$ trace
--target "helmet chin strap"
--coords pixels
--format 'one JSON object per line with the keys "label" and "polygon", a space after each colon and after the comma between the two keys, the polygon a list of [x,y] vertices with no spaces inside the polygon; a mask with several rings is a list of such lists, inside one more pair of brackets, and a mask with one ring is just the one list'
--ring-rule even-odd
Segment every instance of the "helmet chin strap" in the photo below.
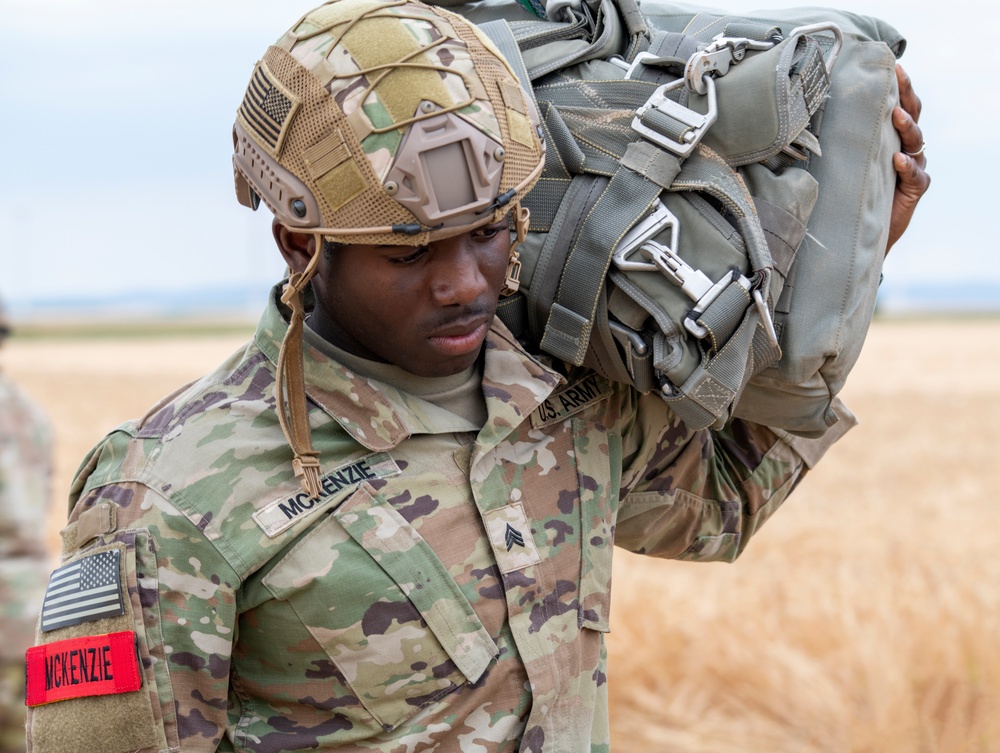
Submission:
{"label": "helmet chin strap", "polygon": [[315,252],[303,272],[292,272],[283,288],[281,301],[292,310],[288,328],[282,341],[278,359],[276,376],[277,386],[276,392],[277,412],[281,428],[294,454],[293,468],[304,492],[315,498],[320,495],[320,466],[317,452],[312,446],[306,399],[303,366],[302,337],[305,315],[302,298],[302,291],[315,274],[322,251],[322,234],[317,233],[313,235],[315,242]]}
{"label": "helmet chin strap", "polygon": [[503,287],[500,292],[501,297],[509,297],[518,291],[520,283],[521,264],[517,248],[524,240],[527,234],[530,222],[530,212],[518,202],[513,207],[512,211],[515,228],[515,240],[510,249],[506,278]]}

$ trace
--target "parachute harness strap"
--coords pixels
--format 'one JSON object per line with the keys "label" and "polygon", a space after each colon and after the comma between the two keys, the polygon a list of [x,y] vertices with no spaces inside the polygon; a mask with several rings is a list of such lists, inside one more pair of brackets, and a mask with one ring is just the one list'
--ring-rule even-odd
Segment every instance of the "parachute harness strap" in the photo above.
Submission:
{"label": "parachute harness strap", "polygon": [[292,273],[283,288],[281,301],[292,309],[288,328],[282,341],[278,358],[276,378],[277,384],[276,395],[278,419],[283,432],[294,455],[293,468],[304,492],[316,499],[320,493],[320,466],[317,452],[312,446],[306,398],[303,365],[302,337],[305,315],[301,293],[315,274],[322,251],[323,236],[315,233],[315,252],[304,270]]}

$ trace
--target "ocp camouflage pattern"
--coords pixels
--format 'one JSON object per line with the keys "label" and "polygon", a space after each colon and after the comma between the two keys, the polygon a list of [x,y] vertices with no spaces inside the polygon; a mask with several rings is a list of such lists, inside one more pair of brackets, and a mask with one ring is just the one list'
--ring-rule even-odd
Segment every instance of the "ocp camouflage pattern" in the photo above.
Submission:
{"label": "ocp camouflage pattern", "polygon": [[43,593],[49,556],[45,544],[46,516],[50,509],[52,461],[52,436],[48,419],[34,401],[4,373],[0,372],[0,635],[3,639],[0,643],[0,753],[24,750],[24,652],[31,645]]}
{"label": "ocp camouflage pattern", "polygon": [[[497,321],[487,338],[483,382],[489,418],[481,430],[461,417],[383,384],[358,377],[328,357],[314,335],[306,339],[305,370],[312,433],[325,476],[324,494],[314,501],[302,497],[275,411],[274,372],[285,321],[273,297],[253,341],[213,372],[112,433],[89,455],[74,485],[67,534],[69,560],[109,545],[123,548],[128,614],[43,634],[40,642],[127,629],[136,630],[145,686],[137,693],[54,703],[33,709],[29,726],[34,751],[290,751],[340,748],[361,751],[608,751],[609,743],[605,634],[608,629],[613,545],[656,556],[706,561],[734,559],[805,471],[800,455],[768,429],[740,422],[721,432],[687,430],[657,395],[643,395],[579,369],[562,372],[526,353]],[[274,527],[256,512],[283,508],[290,525]]]}
{"label": "ocp camouflage pattern", "polygon": [[322,81],[352,125],[378,177],[384,180],[403,138],[400,129],[382,133],[372,133],[373,129],[390,128],[417,115],[419,102],[429,100],[441,107],[466,104],[458,113],[493,139],[503,143],[497,116],[480,81],[468,51],[442,13],[410,4],[404,7],[374,0],[368,4],[372,15],[359,23],[352,23],[361,12],[357,2],[345,9],[340,3],[330,3],[313,10],[277,43]]}

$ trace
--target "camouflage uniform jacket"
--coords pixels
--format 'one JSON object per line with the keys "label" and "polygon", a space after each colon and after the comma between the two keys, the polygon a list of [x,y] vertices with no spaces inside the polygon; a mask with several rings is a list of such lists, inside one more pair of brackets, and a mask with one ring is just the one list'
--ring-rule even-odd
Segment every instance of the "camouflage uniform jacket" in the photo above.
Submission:
{"label": "camouflage uniform jacket", "polygon": [[0,371],[0,637],[0,751],[11,753],[24,750],[24,652],[31,645],[43,591],[49,555],[45,542],[47,514],[50,506],[51,454],[51,433],[47,417],[20,388]]}
{"label": "camouflage uniform jacket", "polygon": [[309,346],[304,357],[312,434],[323,468],[323,493],[313,501],[300,491],[274,409],[275,360],[286,324],[272,302],[251,344],[213,372],[112,433],[90,454],[75,484],[64,542],[67,562],[117,550],[124,587],[123,613],[41,633],[40,643],[134,630],[141,663],[140,691],[61,701],[34,708],[29,728],[35,751],[286,751],[336,748],[387,751],[607,751],[609,746],[604,638],[608,625],[613,544],[657,556],[730,561],[791,490],[806,466],[790,444],[764,428],[737,422],[728,432],[688,431],[657,395],[645,396],[582,371],[562,375],[527,354],[498,322],[486,340],[483,385],[489,416],[481,430],[421,400],[354,375]]}
{"label": "camouflage uniform jacket", "polygon": [[50,425],[45,413],[15,384],[0,372],[0,632],[4,639],[0,644],[0,660],[21,661],[25,649],[31,643],[41,592],[44,588],[45,564],[49,557],[45,541],[45,520],[50,508],[52,441]]}

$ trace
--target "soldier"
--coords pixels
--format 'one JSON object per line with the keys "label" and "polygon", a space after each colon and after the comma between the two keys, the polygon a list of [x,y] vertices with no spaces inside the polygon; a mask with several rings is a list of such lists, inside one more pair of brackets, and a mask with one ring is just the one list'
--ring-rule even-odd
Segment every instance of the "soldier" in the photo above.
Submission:
{"label": "soldier", "polygon": [[[273,293],[252,341],[214,371],[113,432],[87,457],[73,486],[61,567],[50,578],[36,646],[27,654],[29,741],[34,751],[290,751],[332,748],[393,751],[589,751],[609,748],[604,639],[609,623],[612,544],[656,556],[708,561],[734,559],[829,443],[780,437],[768,428],[738,421],[723,431],[689,431],[660,399],[526,351],[493,316],[501,291],[517,284],[509,228],[522,237],[527,221],[519,203],[539,175],[543,157],[537,112],[503,59],[472,25],[448,12],[409,0],[336,0],[306,15],[267,52],[254,70],[234,128],[236,195],[249,207],[263,201],[274,214],[273,235],[292,273]],[[904,143],[919,142],[919,129],[909,121]]]}
{"label": "soldier", "polygon": [[[25,393],[0,370],[0,635],[4,636],[0,644],[0,753],[24,752],[24,702],[25,678],[23,661],[25,650],[32,645],[36,621],[44,590],[49,558],[44,539],[44,520],[49,507],[51,471],[51,435],[47,418]],[[10,325],[0,304],[0,347],[10,333]]]}

